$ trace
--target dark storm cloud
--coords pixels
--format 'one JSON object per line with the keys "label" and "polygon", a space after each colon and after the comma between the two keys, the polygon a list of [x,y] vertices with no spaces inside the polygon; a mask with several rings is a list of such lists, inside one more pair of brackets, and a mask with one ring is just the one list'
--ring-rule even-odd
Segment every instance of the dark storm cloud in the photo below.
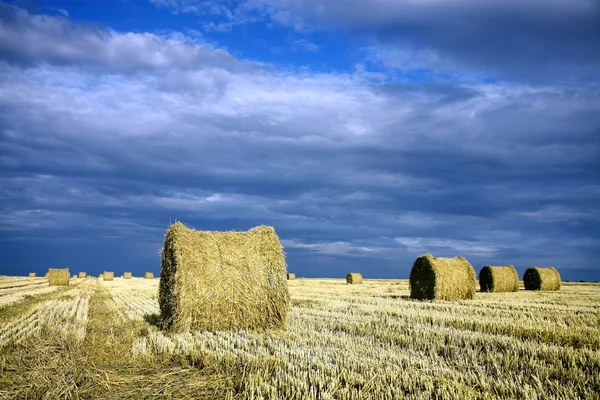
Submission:
{"label": "dark storm cloud", "polygon": [[250,9],[268,16],[273,20],[302,32],[314,29],[344,29],[354,37],[362,39],[370,34],[377,40],[371,51],[372,56],[390,67],[406,70],[417,69],[429,69],[441,72],[479,73],[524,81],[594,81],[598,83],[600,66],[600,3],[595,0],[525,0],[491,1],[465,0],[452,1],[434,0],[410,1],[362,0],[248,0],[243,7],[237,7],[241,14]]}
{"label": "dark storm cloud", "polygon": [[[368,265],[371,276],[407,276],[412,260],[420,253],[431,250],[440,255],[463,254],[475,263],[555,264],[565,269],[578,267],[598,253],[600,222],[599,162],[600,92],[594,87],[513,84],[433,83],[372,83],[359,75],[286,73],[263,69],[233,70],[228,59],[211,58],[211,67],[194,70],[175,62],[171,68],[147,68],[132,75],[117,58],[102,59],[103,70],[77,67],[80,60],[76,51],[70,62],[53,64],[46,50],[32,49],[28,59],[45,58],[44,65],[28,64],[27,69],[7,58],[0,65],[0,208],[0,248],[9,260],[34,262],[34,256],[22,252],[39,245],[55,263],[61,252],[48,250],[53,245],[62,246],[72,262],[83,262],[87,253],[95,255],[94,265],[121,260],[130,264],[154,263],[167,224],[176,218],[200,229],[245,229],[263,223],[274,225],[283,240],[291,267],[304,275],[333,276],[352,266]],[[48,25],[64,24],[61,35],[52,37],[69,45],[77,27],[58,18],[44,17]],[[31,37],[41,37],[45,26],[12,21],[14,31],[31,30]],[[122,33],[96,36],[101,48]],[[155,50],[141,47],[137,59],[146,59]]]}

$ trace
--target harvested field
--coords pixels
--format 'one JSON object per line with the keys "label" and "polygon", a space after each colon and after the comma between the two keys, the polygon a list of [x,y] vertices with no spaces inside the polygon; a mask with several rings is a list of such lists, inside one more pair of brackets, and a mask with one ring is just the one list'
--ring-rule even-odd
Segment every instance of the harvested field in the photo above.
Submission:
{"label": "harvested field", "polygon": [[[471,301],[411,301],[408,280],[369,280],[360,285],[347,285],[345,279],[304,279],[288,281],[292,304],[286,330],[262,332],[240,331],[169,333],[159,329],[158,280],[118,279],[108,283],[97,280],[81,280],[69,287],[53,288],[56,292],[38,295],[0,310],[0,365],[12,366],[0,378],[0,398],[39,398],[41,393],[52,393],[55,397],[124,398],[291,399],[357,399],[438,398],[449,399],[522,398],[599,399],[600,389],[600,284],[563,283],[560,291],[521,291],[514,293],[476,293]],[[66,382],[56,378],[57,371],[78,370],[77,374],[60,374]],[[50,351],[60,344],[62,352]],[[54,338],[51,343],[44,339],[48,335]]]}

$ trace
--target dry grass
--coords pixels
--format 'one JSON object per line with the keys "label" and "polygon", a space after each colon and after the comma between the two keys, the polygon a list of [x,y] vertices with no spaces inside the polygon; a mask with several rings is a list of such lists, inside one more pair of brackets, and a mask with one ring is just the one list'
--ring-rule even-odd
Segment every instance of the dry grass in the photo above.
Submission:
{"label": "dry grass", "polygon": [[499,266],[493,266],[485,265],[480,272],[479,277],[481,292],[517,292],[519,289],[519,278],[517,272],[513,265]]}
{"label": "dry grass", "polygon": [[470,263],[463,257],[459,256],[454,258],[438,258],[434,257],[430,254],[426,254],[417,258],[410,273],[411,298],[422,300],[426,299],[431,300],[460,300],[473,299],[476,292],[476,275],[474,270]]}
{"label": "dry grass", "polygon": [[540,290],[549,291],[560,290],[561,284],[561,280],[559,272],[553,267],[546,268],[530,267],[525,271],[524,278],[524,285],[526,290]]}
{"label": "dry grass", "polygon": [[348,273],[346,277],[346,283],[349,284],[361,284],[363,283],[363,279],[361,274],[359,273]]}
{"label": "dry grass", "polygon": [[284,324],[289,307],[289,294],[286,279],[286,266],[283,250],[278,237],[273,228],[261,226],[246,232],[209,232],[192,230],[177,222],[168,229],[163,246],[159,293],[162,320],[166,327],[177,332],[187,332],[195,330],[228,330],[281,328]]}
{"label": "dry grass", "polygon": [[69,286],[70,275],[68,267],[64,269],[49,269],[48,274],[48,282],[50,286]]}
{"label": "dry grass", "polygon": [[106,286],[94,279],[55,289],[56,293],[34,296],[0,311],[0,338],[11,338],[0,346],[0,399],[159,399],[182,398],[231,399],[492,399],[600,399],[600,284],[563,284],[560,291],[521,291],[514,293],[476,293],[472,301],[411,301],[408,280],[368,280],[349,289],[343,279],[303,279],[287,282],[293,303],[286,330],[171,333],[156,328],[158,280],[117,280]]}

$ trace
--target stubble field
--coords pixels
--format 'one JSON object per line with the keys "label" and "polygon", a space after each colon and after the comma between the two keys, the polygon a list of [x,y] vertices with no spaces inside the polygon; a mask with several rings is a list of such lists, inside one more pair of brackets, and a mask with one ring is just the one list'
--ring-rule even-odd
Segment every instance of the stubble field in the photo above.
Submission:
{"label": "stubble field", "polygon": [[120,279],[108,283],[96,278],[72,279],[69,287],[48,287],[46,278],[0,277],[0,399],[47,399],[66,398],[123,399],[195,398],[218,399],[378,399],[426,398],[469,399],[489,398],[558,399],[600,399],[600,284],[564,283],[560,292],[477,293],[475,300],[452,302],[411,301],[407,280],[367,280],[361,285],[348,285],[341,279],[299,279],[288,282],[293,303],[286,330],[267,332],[234,332],[171,334],[158,329],[158,279]]}

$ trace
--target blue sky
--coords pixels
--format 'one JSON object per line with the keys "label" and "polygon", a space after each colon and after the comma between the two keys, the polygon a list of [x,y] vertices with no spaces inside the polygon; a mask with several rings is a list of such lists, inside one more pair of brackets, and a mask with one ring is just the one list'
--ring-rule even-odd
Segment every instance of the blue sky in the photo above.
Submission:
{"label": "blue sky", "polygon": [[600,157],[600,3],[595,0],[511,0],[492,2],[469,0],[255,0],[233,1],[183,0],[64,1],[13,1],[0,3],[0,206],[0,274],[22,274],[64,266],[89,272],[160,271],[159,249],[167,226],[176,219],[201,230],[245,230],[262,223],[275,226],[287,254],[288,269],[302,276],[343,276],[350,271],[361,271],[365,277],[407,278],[414,259],[426,251],[438,256],[464,255],[478,271],[485,264],[514,264],[521,274],[530,265],[558,267],[564,280],[600,280]]}

